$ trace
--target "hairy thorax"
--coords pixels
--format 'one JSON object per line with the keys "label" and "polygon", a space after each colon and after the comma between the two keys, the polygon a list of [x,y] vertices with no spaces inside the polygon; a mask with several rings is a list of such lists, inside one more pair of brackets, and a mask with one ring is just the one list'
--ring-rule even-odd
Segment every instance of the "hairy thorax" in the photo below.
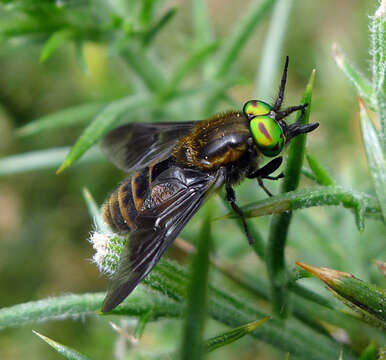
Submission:
{"label": "hairy thorax", "polygon": [[227,167],[236,164],[244,158],[251,151],[249,143],[250,133],[248,126],[248,122],[242,114],[238,112],[229,112],[201,122],[196,125],[189,134],[181,138],[174,148],[173,155],[177,162],[189,167],[194,167],[206,171],[216,170],[221,167]]}

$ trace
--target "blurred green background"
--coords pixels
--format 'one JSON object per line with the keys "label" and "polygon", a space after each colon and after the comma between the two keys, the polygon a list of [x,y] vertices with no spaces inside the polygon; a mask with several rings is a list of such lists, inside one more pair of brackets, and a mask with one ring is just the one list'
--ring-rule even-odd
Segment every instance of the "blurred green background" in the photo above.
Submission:
{"label": "blurred green background", "polygon": [[[75,165],[56,177],[54,168],[7,175],[0,177],[0,307],[68,293],[103,291],[106,287],[106,280],[91,262],[93,251],[87,240],[93,226],[81,193],[83,187],[87,187],[100,205],[125,175],[103,159]],[[368,73],[369,49],[368,16],[374,13],[376,1],[318,1],[296,0],[292,2],[291,13],[279,61],[281,67],[287,54],[290,59],[285,105],[294,105],[298,103],[312,69],[317,70],[313,94],[311,121],[320,123],[319,129],[308,136],[308,149],[331,173],[338,184],[369,193],[374,193],[359,132],[359,118],[355,90],[337,67],[332,56],[332,43],[338,42],[349,58],[354,59],[359,68]],[[64,45],[44,63],[38,63],[45,37],[36,36],[5,39],[0,43],[0,156],[4,157],[31,151],[73,145],[85,124],[60,130],[50,130],[35,136],[20,138],[15,135],[16,129],[39,117],[73,105],[94,101],[110,101],[136,91],[139,79],[111,48],[90,41],[83,46],[90,74],[82,72],[77,62],[74,45]],[[385,260],[385,234],[383,224],[367,219],[364,233],[357,232],[352,214],[342,208],[325,207],[297,211],[289,236],[288,255],[290,259],[350,272],[362,279],[380,284],[382,279],[371,259]],[[117,337],[106,318],[67,320],[0,331],[0,359],[60,359],[58,355],[31,333],[32,328],[97,359],[113,358]],[[161,14],[175,5],[177,14],[155,39],[151,51],[159,63],[166,78],[170,77],[175,65],[181,62],[193,46],[193,30],[190,1],[163,1],[157,11]],[[254,34],[238,59],[234,70],[242,80],[228,91],[230,97],[240,108],[245,100],[262,97],[253,89],[262,55],[264,39],[270,22],[270,13]],[[264,272],[264,267],[249,248],[245,237],[231,219],[213,224],[217,253],[245,269]],[[208,0],[207,4],[215,36],[222,42],[226,40],[235,24],[248,8],[248,0],[230,1]],[[268,346],[247,337],[210,355],[209,359],[275,359],[284,357]],[[177,320],[165,320],[148,326],[140,346],[146,348],[171,349],[177,338],[180,324]],[[204,94],[195,98],[186,113],[168,108],[169,120],[196,120],[205,101]],[[253,182],[247,181],[237,188],[240,205],[266,196]],[[199,230],[199,214],[189,223],[182,236],[193,241]],[[153,121],[158,112],[143,109],[139,112],[137,121]],[[263,234],[267,235],[269,219],[265,217],[253,221]],[[225,328],[211,320],[207,329],[208,335]],[[7,19],[11,4],[0,5],[0,20]],[[234,108],[229,102],[223,101],[212,112]],[[268,92],[275,93],[279,83],[280,69],[271,88]],[[183,262],[187,259],[174,249],[168,253]],[[197,81],[198,75],[193,73],[186,81],[188,85]],[[307,282],[323,293],[323,288],[315,282]],[[278,185],[269,183],[272,192],[278,192]],[[218,200],[219,215],[226,211]],[[301,187],[311,184],[304,178]],[[272,102],[273,96],[262,100]],[[123,325],[130,328],[134,321]]]}

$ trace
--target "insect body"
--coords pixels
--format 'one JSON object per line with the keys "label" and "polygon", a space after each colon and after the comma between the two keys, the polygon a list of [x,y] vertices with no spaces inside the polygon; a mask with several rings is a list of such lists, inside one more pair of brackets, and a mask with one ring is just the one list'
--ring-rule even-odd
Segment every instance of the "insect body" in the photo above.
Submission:
{"label": "insect body", "polygon": [[102,147],[111,161],[121,169],[132,174],[110,195],[103,208],[104,219],[114,232],[123,234],[127,233],[128,239],[127,245],[119,261],[118,268],[111,281],[108,292],[102,307],[103,312],[110,311],[122,302],[138,284],[153,268],[190,219],[196,213],[210,193],[225,184],[227,199],[241,219],[249,241],[253,242],[242,211],[237,205],[234,191],[232,186],[247,178],[257,179],[260,186],[271,196],[263,183],[263,179],[277,180],[284,175],[270,176],[281,164],[283,158],[277,157],[261,168],[257,167],[261,156],[276,157],[294,136],[312,131],[317,127],[317,123],[302,125],[298,123],[287,125],[283,119],[291,113],[298,110],[304,111],[307,105],[299,105],[280,111],[284,93],[288,63],[287,57],[277,100],[273,106],[258,100],[248,101],[241,112],[230,112],[199,122],[165,123],[148,124],[142,123],[125,125],[112,131],[103,139]]}

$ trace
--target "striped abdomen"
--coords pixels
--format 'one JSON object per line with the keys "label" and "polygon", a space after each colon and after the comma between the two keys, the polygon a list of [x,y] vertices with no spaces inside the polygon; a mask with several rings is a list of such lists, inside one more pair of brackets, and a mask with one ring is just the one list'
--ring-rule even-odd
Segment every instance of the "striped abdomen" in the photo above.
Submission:
{"label": "striped abdomen", "polygon": [[150,208],[158,204],[163,201],[168,197],[170,189],[166,186],[161,186],[157,185],[153,187],[152,183],[160,173],[166,169],[169,165],[170,160],[166,160],[157,164],[147,167],[136,172],[124,180],[105,202],[102,209],[103,217],[105,221],[115,233],[126,233],[135,227],[135,221],[138,214],[146,208]]}
{"label": "striped abdomen", "polygon": [[141,210],[145,199],[149,191],[149,168],[146,168],[134,173],[130,177],[126,178],[123,182],[110,196],[104,204],[102,210],[104,219],[114,232],[121,233],[129,232],[134,227],[136,217]]}

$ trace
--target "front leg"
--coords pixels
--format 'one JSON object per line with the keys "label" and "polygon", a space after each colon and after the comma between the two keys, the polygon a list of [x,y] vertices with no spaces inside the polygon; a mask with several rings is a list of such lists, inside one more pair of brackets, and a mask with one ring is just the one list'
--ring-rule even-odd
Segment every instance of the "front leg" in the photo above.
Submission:
{"label": "front leg", "polygon": [[227,201],[229,201],[233,209],[239,216],[242,222],[244,229],[245,232],[247,236],[249,244],[252,245],[256,242],[255,241],[249,231],[249,229],[243,212],[236,203],[235,204],[236,198],[235,193],[232,187],[228,184],[226,186],[226,197]]}
{"label": "front leg", "polygon": [[281,173],[277,176],[270,176],[270,174],[276,171],[280,166],[282,162],[282,157],[277,157],[258,170],[246,176],[251,179],[256,178],[260,187],[271,197],[272,195],[270,191],[266,188],[263,182],[263,179],[276,180],[277,180],[284,177],[284,173]]}

